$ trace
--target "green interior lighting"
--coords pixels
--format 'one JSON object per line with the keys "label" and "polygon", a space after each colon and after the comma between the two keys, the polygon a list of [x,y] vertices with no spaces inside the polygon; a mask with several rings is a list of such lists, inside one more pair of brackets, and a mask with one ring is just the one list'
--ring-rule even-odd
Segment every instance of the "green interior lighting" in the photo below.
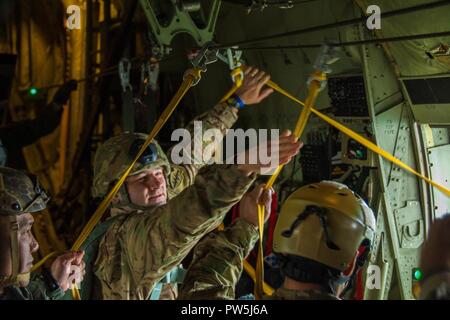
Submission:
{"label": "green interior lighting", "polygon": [[413,272],[413,274],[414,280],[418,281],[422,280],[423,276],[423,272],[419,269],[415,269]]}
{"label": "green interior lighting", "polygon": [[32,96],[33,96],[37,95],[38,91],[35,87],[31,87],[29,90],[29,94]]}

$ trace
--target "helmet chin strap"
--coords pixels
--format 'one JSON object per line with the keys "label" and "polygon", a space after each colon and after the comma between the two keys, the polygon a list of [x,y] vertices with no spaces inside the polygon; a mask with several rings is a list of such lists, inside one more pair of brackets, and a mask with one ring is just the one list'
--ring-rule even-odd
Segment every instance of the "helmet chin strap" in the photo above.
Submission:
{"label": "helmet chin strap", "polygon": [[[334,295],[337,295],[337,288],[351,280],[353,276],[357,271],[357,260],[359,256],[359,251],[357,251],[353,260],[346,270],[342,271],[338,277],[330,280],[329,284],[330,288],[333,292]],[[344,294],[345,290],[345,289],[349,287],[345,288],[341,294]]]}
{"label": "helmet chin strap", "polygon": [[10,215],[9,218],[10,235],[11,253],[11,260],[12,272],[10,276],[0,276],[0,284],[3,286],[15,286],[19,287],[24,283],[28,283],[30,279],[30,273],[20,273],[20,264],[19,241],[18,230],[19,228],[17,219],[17,215]]}
{"label": "helmet chin strap", "polygon": [[113,208],[124,209],[131,209],[143,211],[152,207],[154,206],[143,206],[135,204],[132,202],[125,184],[123,185],[122,185],[117,194],[117,195],[119,199],[120,200],[113,204],[112,205]]}

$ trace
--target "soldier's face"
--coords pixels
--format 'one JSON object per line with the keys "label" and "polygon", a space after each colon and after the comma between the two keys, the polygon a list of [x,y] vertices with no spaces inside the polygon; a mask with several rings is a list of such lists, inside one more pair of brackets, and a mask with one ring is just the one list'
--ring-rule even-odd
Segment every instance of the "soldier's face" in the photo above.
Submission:
{"label": "soldier's face", "polygon": [[166,183],[164,173],[162,168],[158,168],[156,169],[149,169],[135,175],[128,177],[126,181],[126,184],[129,196],[132,203],[141,206],[157,206],[165,204],[167,200]]}
{"label": "soldier's face", "polygon": [[[19,273],[29,273],[33,265],[33,258],[32,254],[38,250],[39,246],[31,231],[34,220],[31,214],[27,213],[28,214],[22,214],[17,217],[18,226],[19,260]],[[8,224],[3,223],[0,232],[0,275],[9,276],[12,274],[11,242],[10,237],[10,228]],[[19,286],[27,286],[29,282],[21,282]]]}

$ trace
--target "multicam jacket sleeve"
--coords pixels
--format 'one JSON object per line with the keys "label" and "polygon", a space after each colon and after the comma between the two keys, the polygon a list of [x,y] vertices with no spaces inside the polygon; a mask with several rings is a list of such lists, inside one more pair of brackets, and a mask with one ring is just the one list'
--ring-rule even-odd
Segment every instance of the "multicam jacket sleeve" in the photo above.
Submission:
{"label": "multicam jacket sleeve", "polygon": [[235,166],[210,166],[198,176],[194,185],[188,188],[178,196],[163,206],[151,210],[126,214],[111,226],[101,241],[95,267],[95,273],[101,285],[101,296],[105,299],[148,299],[155,284],[166,274],[181,262],[202,237],[212,228],[218,226],[225,215],[233,205],[237,203],[254,181],[254,177],[247,177]]}
{"label": "multicam jacket sleeve", "polygon": [[[171,171],[168,177],[168,195],[169,199],[177,195],[187,187],[193,184],[198,171],[206,165],[209,159],[201,159],[203,157],[195,156],[194,147],[194,143],[192,143],[191,157],[186,157],[191,160],[189,165],[188,163],[179,165],[173,164],[171,166]],[[233,112],[227,104],[222,103],[217,105],[209,111],[199,116],[189,123],[186,128],[189,132],[193,140],[198,135],[194,135],[195,127],[194,122],[196,121],[201,123],[202,135],[206,130],[213,129],[219,130],[222,136],[225,136],[227,129],[229,129],[233,126],[237,119],[237,114]],[[197,146],[201,146],[200,150],[203,150],[213,143],[212,137],[205,136],[205,140],[196,140]],[[169,150],[168,155],[169,159],[171,159],[172,150]]]}
{"label": "multicam jacket sleeve", "polygon": [[179,299],[203,299],[235,299],[235,287],[241,275],[243,267],[244,260],[254,246],[259,237],[257,229],[252,225],[242,219],[237,219],[234,224],[223,231],[210,234],[201,241],[199,243],[194,250],[194,257],[180,290]]}

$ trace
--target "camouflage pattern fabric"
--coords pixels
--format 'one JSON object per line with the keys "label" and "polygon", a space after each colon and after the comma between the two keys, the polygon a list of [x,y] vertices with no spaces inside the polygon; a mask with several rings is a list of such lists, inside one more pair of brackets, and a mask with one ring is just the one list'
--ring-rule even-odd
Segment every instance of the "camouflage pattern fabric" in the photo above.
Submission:
{"label": "camouflage pattern fabric", "polygon": [[[24,213],[32,213],[40,211],[46,208],[46,204],[49,198],[45,192],[40,186],[36,176],[26,172],[6,167],[0,167],[0,216],[17,215]],[[23,210],[27,209],[26,212]]]}
{"label": "camouflage pattern fabric", "polygon": [[[196,175],[201,168],[205,166],[205,163],[176,165],[169,162],[158,144],[158,157],[163,160],[155,164],[164,167],[166,175],[168,199],[172,199],[194,183]],[[186,128],[194,138],[194,121],[201,121],[203,131],[210,129],[218,129],[224,136],[227,129],[231,128],[237,120],[237,114],[233,112],[227,104],[218,104],[214,108],[194,119]],[[114,181],[119,175],[116,173],[113,178],[110,172],[125,172],[127,165],[132,160],[131,158],[126,161],[117,161],[117,157],[107,157],[107,153],[114,149],[107,146],[98,152],[99,157],[113,159],[121,164],[122,167],[112,171],[111,164],[100,164],[102,161],[97,161],[104,169],[97,168],[96,175],[99,179],[94,183],[93,192],[93,196],[104,196],[107,191],[107,186],[110,186],[110,181]],[[161,293],[160,300],[174,300],[177,296],[177,288],[176,284],[164,284]],[[121,205],[112,207],[111,216],[134,212],[137,210],[127,205]],[[119,199],[118,203],[127,203],[127,199],[127,194],[123,192],[119,192],[117,196]],[[202,141],[202,148],[206,148],[212,141]],[[133,175],[145,168],[140,168],[138,164],[133,171]],[[212,225],[208,232],[214,229],[216,225]],[[97,187],[102,181],[104,186]],[[147,138],[143,133],[141,138]],[[103,175],[98,173],[104,172]]]}
{"label": "camouflage pattern fabric", "polygon": [[256,228],[244,220],[239,218],[229,227],[223,231],[210,234],[198,244],[194,250],[194,257],[180,290],[179,299],[199,300],[212,299],[235,299],[235,287],[241,275],[243,268],[243,262],[252,249],[259,238],[259,234]]}
{"label": "camouflage pattern fabric", "polygon": [[100,283],[100,296],[104,299],[148,299],[156,283],[183,260],[189,252],[209,230],[218,226],[232,206],[238,202],[254,181],[254,176],[250,177],[245,176],[236,166],[219,165],[209,167],[198,175],[194,184],[165,205],[147,210],[131,212],[117,216],[116,221],[111,225],[100,244],[94,272]]}

